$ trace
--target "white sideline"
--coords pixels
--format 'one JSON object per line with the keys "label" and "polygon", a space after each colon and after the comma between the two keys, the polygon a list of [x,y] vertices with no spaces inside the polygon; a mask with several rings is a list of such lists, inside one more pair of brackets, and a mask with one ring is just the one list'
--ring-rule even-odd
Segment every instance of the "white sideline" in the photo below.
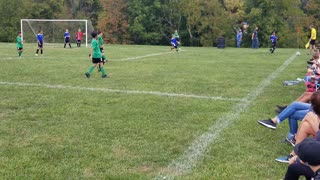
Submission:
{"label": "white sideline", "polygon": [[149,91],[129,90],[122,90],[103,88],[91,88],[83,87],[69,86],[59,85],[39,84],[28,83],[14,82],[0,82],[0,85],[6,85],[21,86],[38,87],[42,87],[54,89],[64,89],[77,90],[90,91],[111,92],[115,93],[136,94],[143,94],[160,96],[175,97],[189,98],[202,99],[214,100],[229,101],[246,101],[246,100],[238,98],[229,98],[210,96],[205,96],[190,94],[184,94],[170,93],[153,91]]}
{"label": "white sideline", "polygon": [[247,96],[242,99],[244,100],[234,105],[232,109],[217,120],[208,130],[208,131],[196,138],[191,144],[184,152],[181,156],[174,160],[163,170],[153,179],[173,179],[177,176],[183,175],[192,171],[202,159],[205,154],[209,151],[209,147],[219,136],[221,132],[231,124],[238,118],[239,118],[240,114],[247,110],[247,109],[251,104],[264,90],[267,86],[271,84],[272,80],[273,80],[295,59],[296,55],[293,55],[285,61],[282,65],[266,78],[258,85],[256,89],[252,90]]}

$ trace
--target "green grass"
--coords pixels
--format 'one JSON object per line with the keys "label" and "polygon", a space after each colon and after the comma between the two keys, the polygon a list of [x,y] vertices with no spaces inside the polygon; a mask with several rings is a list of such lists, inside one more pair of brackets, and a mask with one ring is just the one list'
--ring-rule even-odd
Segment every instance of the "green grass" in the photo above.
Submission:
{"label": "green grass", "polygon": [[[14,179],[151,179],[164,171],[171,162],[180,157],[186,148],[198,137],[205,132],[220,118],[229,113],[233,106],[240,102],[227,100],[233,98],[241,99],[248,96],[265,79],[295,53],[296,49],[278,49],[275,54],[269,54],[267,49],[242,49],[228,48],[224,49],[210,48],[182,47],[185,51],[178,53],[168,53],[170,48],[162,46],[105,45],[105,51],[109,61],[105,67],[111,78],[103,79],[95,69],[90,79],[85,78],[84,74],[92,63],[88,60],[89,48],[62,48],[62,45],[46,46],[44,50],[44,56],[35,57],[35,44],[25,44],[23,59],[18,59],[14,44],[0,43],[0,82],[15,83],[10,85],[0,83],[0,178]],[[274,162],[276,156],[285,155],[292,149],[289,145],[280,143],[288,130],[287,123],[282,123],[277,130],[273,131],[258,125],[257,120],[274,116],[274,107],[278,104],[287,104],[295,100],[304,90],[304,85],[282,86],[282,81],[305,76],[305,62],[308,58],[303,50],[302,56],[298,56],[250,105],[233,123],[224,130],[191,172],[177,177],[179,179],[282,179],[288,165]],[[90,91],[82,88],[98,88],[127,91],[139,91],[183,94],[226,98],[226,100],[215,100],[186,97],[172,97],[147,94],[133,94],[121,92]],[[124,59],[158,53],[164,54],[129,60]],[[31,86],[22,86],[22,82]],[[50,88],[44,85],[56,86]]]}

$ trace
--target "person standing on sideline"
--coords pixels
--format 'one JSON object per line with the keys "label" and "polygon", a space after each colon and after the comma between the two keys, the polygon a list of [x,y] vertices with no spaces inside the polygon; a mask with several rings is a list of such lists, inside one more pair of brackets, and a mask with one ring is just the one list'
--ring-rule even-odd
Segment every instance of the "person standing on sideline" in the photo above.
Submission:
{"label": "person standing on sideline", "polygon": [[272,53],[274,53],[275,50],[277,46],[277,39],[275,31],[273,31],[271,36],[270,37],[271,43],[272,41],[272,46],[269,51]]}
{"label": "person standing on sideline", "polygon": [[102,78],[107,78],[108,76],[106,74],[105,70],[103,66],[102,54],[100,50],[100,46],[97,40],[98,38],[98,33],[95,31],[94,31],[90,34],[92,35],[91,48],[92,46],[91,57],[90,55],[93,64],[85,74],[87,78],[90,78],[90,76],[93,71],[98,64],[100,65],[100,69],[102,73]]}
{"label": "person standing on sideline", "polygon": [[42,56],[43,52],[43,40],[44,38],[42,29],[41,31],[40,29],[37,35],[37,43],[38,47],[36,51],[36,54],[34,55],[38,56],[39,50],[39,48]]}
{"label": "person standing on sideline", "polygon": [[16,38],[16,47],[18,51],[18,55],[20,59],[21,58],[23,50],[23,40],[21,36],[21,32],[18,32],[18,34]]}
{"label": "person standing on sideline", "polygon": [[64,34],[64,48],[65,48],[67,43],[68,43],[70,48],[71,48],[70,39],[70,34],[68,30],[67,28]]}
{"label": "person standing on sideline", "polygon": [[310,52],[312,55],[313,51],[314,49],[315,51],[315,43],[317,35],[316,28],[315,30],[314,25],[310,25],[309,27],[310,31],[311,29],[309,43],[310,45],[309,46]]}
{"label": "person standing on sideline", "polygon": [[237,32],[236,38],[237,42],[237,47],[240,48],[241,47],[242,39],[242,32],[240,28]]}
{"label": "person standing on sideline", "polygon": [[177,42],[177,47],[180,51],[181,50],[180,45],[180,37],[177,30],[176,29],[173,35]]}
{"label": "person standing on sideline", "polygon": [[259,48],[258,32],[258,27],[256,27],[253,32],[252,35],[251,39],[252,37],[252,48]]}
{"label": "person standing on sideline", "polygon": [[81,42],[82,42],[83,35],[84,35],[86,34],[82,32],[80,28],[79,27],[77,34],[76,35],[77,43],[77,47],[80,47],[81,46]]}

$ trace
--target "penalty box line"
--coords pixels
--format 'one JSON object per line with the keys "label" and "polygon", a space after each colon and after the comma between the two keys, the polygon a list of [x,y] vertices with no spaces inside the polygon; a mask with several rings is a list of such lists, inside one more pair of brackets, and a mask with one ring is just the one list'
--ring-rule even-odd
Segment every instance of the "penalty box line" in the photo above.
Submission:
{"label": "penalty box line", "polygon": [[266,78],[254,89],[243,99],[244,101],[239,102],[233,106],[231,110],[219,118],[209,127],[208,131],[197,137],[186,149],[181,156],[176,159],[172,160],[170,164],[159,173],[154,179],[175,179],[176,176],[184,175],[191,172],[199,163],[203,158],[203,157],[210,149],[210,145],[212,145],[219,137],[224,130],[240,117],[241,113],[245,112],[249,108],[252,103],[259,95],[263,93],[265,88],[270,85],[273,80],[284,70],[286,69],[289,64],[291,64],[296,57],[296,55],[292,55],[278,68]]}
{"label": "penalty box line", "polygon": [[89,91],[110,92],[115,93],[134,94],[153,95],[158,96],[177,97],[184,98],[205,99],[211,100],[232,101],[237,101],[235,102],[242,101],[240,102],[246,101],[245,99],[237,98],[228,98],[216,96],[206,96],[191,94],[184,94],[172,93],[153,91],[148,91],[130,90],[108,89],[110,88],[91,88],[85,87],[69,86],[59,85],[39,84],[31,83],[11,82],[0,82],[0,85],[22,86],[27,87],[43,87],[53,89],[59,89],[74,90]]}

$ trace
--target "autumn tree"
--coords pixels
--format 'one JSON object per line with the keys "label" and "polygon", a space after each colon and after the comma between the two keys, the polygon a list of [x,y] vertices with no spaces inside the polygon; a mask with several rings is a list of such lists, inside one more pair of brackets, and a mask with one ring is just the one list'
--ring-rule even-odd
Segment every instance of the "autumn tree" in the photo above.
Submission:
{"label": "autumn tree", "polygon": [[97,27],[100,30],[105,33],[105,39],[110,43],[127,43],[128,37],[127,31],[128,25],[127,18],[126,14],[127,6],[126,0],[120,0],[116,1],[112,0],[101,0],[100,4],[101,3],[103,7],[103,11],[99,14],[99,21]]}

